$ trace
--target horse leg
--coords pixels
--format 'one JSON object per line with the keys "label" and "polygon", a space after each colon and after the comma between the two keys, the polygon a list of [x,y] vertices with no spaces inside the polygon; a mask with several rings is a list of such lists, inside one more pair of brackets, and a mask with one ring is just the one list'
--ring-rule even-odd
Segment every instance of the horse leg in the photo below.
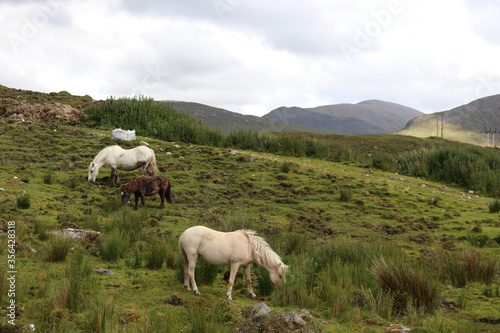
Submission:
{"label": "horse leg", "polygon": [[184,285],[185,289],[189,291],[191,290],[189,282],[189,269],[188,271],[189,265],[189,261],[187,256],[183,248],[181,246],[181,250],[184,261],[183,271],[184,273]]}
{"label": "horse leg", "polygon": [[138,193],[134,193],[135,199],[135,205],[134,210],[137,210],[138,208],[139,195]]}
{"label": "horse leg", "polygon": [[249,294],[252,299],[254,300],[257,298],[252,289],[251,281],[250,264],[246,266],[244,266],[245,277],[246,275],[247,289]]}
{"label": "horse leg", "polygon": [[227,294],[228,300],[232,300],[232,296],[231,294],[237,272],[239,268],[239,264],[231,264],[230,277],[229,276],[228,289]]}
{"label": "horse leg", "polygon": [[110,186],[115,187],[119,187],[120,185],[120,183],[118,173],[118,169],[115,167],[111,166],[111,181]]}
{"label": "horse leg", "polygon": [[149,176],[153,176],[154,174],[150,164],[147,164],[147,165],[146,169],[149,175]]}
{"label": "horse leg", "polygon": [[143,208],[145,207],[145,193],[141,193],[141,200]]}
{"label": "horse leg", "polygon": [[138,162],[137,164],[140,169],[140,171],[141,175],[145,175],[147,166],[148,165],[144,162]]}
{"label": "horse leg", "polygon": [[189,255],[188,273],[189,279],[193,288],[193,290],[196,295],[200,295],[201,294],[199,291],[195,281],[195,272],[196,264],[198,257],[197,255],[191,255],[190,257]]}
{"label": "horse leg", "polygon": [[164,189],[160,189],[159,194],[161,199],[161,203],[159,207],[159,209],[163,209],[164,207],[164,203],[166,198],[165,195],[165,191],[162,190]]}

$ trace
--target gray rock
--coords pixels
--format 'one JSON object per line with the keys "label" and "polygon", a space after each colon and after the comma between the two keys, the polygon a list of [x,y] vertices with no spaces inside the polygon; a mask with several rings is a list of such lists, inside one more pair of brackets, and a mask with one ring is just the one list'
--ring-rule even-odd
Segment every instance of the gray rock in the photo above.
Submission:
{"label": "gray rock", "polygon": [[305,326],[307,325],[305,321],[296,313],[291,311],[292,312],[287,312],[282,314],[277,317],[287,325],[289,329],[296,329],[300,327]]}
{"label": "gray rock", "polygon": [[404,326],[400,324],[390,324],[390,325],[386,327],[386,333],[399,333],[401,332],[406,333],[410,333],[411,331],[411,329]]}
{"label": "gray rock", "polygon": [[80,241],[84,239],[88,234],[93,235],[100,235],[101,233],[99,232],[87,230],[77,229],[72,228],[68,228],[60,231],[53,231],[49,232],[49,233],[60,236],[70,238],[75,241]]}
{"label": "gray rock", "polygon": [[271,311],[271,310],[265,303],[261,302],[253,306],[255,307],[257,311],[255,315],[256,316],[261,316],[269,314]]}
{"label": "gray rock", "polygon": [[92,270],[102,275],[107,275],[111,276],[115,274],[111,271],[101,268],[97,269],[94,269]]}

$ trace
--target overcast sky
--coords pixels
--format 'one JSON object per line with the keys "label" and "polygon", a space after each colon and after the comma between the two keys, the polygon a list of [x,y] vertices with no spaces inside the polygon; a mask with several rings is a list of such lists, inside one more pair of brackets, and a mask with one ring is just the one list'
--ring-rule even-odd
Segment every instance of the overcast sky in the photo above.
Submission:
{"label": "overcast sky", "polygon": [[48,92],[65,90],[78,95],[89,95],[96,99],[141,95],[160,100],[177,100],[198,102],[246,114],[263,115],[280,106],[310,107],[329,104],[355,103],[370,99],[379,99],[415,108],[426,113],[446,110],[482,97],[500,93],[500,0],[241,0],[7,0],[0,2],[0,84],[10,87]]}

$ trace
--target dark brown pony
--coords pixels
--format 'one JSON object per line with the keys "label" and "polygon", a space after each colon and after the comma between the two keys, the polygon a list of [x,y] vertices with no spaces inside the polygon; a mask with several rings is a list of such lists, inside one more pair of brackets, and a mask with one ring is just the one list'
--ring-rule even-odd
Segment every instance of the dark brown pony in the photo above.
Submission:
{"label": "dark brown pony", "polygon": [[171,183],[163,175],[148,177],[142,175],[133,180],[121,186],[121,201],[123,206],[128,202],[131,195],[133,192],[135,195],[135,205],[134,209],[138,209],[138,201],[140,196],[144,208],[145,203],[145,196],[151,196],[158,193],[162,199],[159,208],[164,208],[164,204],[165,200],[172,204],[171,189]]}

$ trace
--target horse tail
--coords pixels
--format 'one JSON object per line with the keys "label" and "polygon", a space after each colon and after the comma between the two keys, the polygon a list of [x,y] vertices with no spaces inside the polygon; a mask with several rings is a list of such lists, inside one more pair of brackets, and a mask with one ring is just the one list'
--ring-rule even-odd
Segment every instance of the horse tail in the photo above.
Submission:
{"label": "horse tail", "polygon": [[150,176],[154,176],[159,174],[159,171],[157,167],[155,153],[153,152],[155,151],[151,149],[152,156],[150,160],[150,165],[152,173]]}
{"label": "horse tail", "polygon": [[167,188],[166,188],[165,192],[166,200],[170,203],[172,203],[172,199],[171,186],[171,182],[167,180],[168,182]]}

